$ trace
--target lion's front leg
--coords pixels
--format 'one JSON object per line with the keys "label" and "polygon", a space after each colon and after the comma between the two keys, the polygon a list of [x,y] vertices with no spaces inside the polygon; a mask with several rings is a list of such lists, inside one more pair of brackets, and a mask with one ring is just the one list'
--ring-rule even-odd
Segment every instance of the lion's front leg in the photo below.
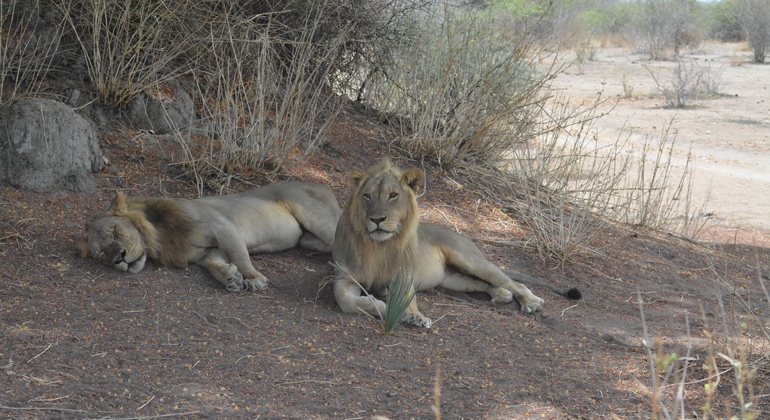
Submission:
{"label": "lion's front leg", "polygon": [[196,263],[207,269],[208,272],[225,286],[227,290],[235,292],[243,290],[255,291],[267,288],[268,284],[267,278],[252,268],[245,276],[241,273],[236,265],[228,262],[223,253],[218,249],[211,249],[204,257]]}
{"label": "lion's front leg", "polygon": [[334,282],[334,290],[335,300],[344,313],[359,313],[362,311],[368,314],[379,318],[383,318],[386,312],[386,306],[384,302],[370,295],[362,295],[363,290],[358,283],[349,277],[338,278]]}
{"label": "lion's front leg", "polygon": [[432,328],[432,320],[424,315],[418,310],[416,302],[416,295],[412,300],[405,313],[400,322],[402,322],[419,327],[426,328]]}

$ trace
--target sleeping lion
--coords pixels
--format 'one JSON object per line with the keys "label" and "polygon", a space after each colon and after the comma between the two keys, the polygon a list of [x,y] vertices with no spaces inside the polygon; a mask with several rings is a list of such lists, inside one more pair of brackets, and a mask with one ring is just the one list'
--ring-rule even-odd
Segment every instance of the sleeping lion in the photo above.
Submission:
{"label": "sleeping lion", "polygon": [[269,280],[252,266],[250,254],[283,251],[298,245],[315,250],[329,252],[334,241],[335,229],[340,213],[339,203],[329,189],[323,186],[300,182],[279,182],[236,194],[195,199],[145,198],[129,198],[117,191],[108,208],[86,223],[87,237],[78,243],[83,257],[93,257],[103,260],[118,270],[136,273],[142,270],[148,257],[162,266],[183,268],[192,263],[202,266],[230,291],[266,289]]}
{"label": "sleeping lion", "polygon": [[[533,280],[541,286],[545,283],[517,273],[503,271],[485,258],[477,246],[470,240],[446,228],[427,223],[420,223],[416,195],[424,180],[424,173],[419,168],[402,171],[386,159],[366,173],[355,169],[349,176],[355,190],[344,206],[341,218],[338,224],[332,253],[335,265],[334,294],[336,301],[343,311],[349,313],[365,312],[373,316],[384,316],[386,309],[385,302],[372,296],[386,292],[388,284],[399,275],[413,279],[413,288],[420,292],[439,286],[462,292],[487,292],[495,303],[511,302],[514,296],[521,305],[522,311],[529,313],[540,310],[544,301],[523,285],[513,281],[511,277],[523,280]],[[413,298],[401,321],[421,327],[430,328],[433,322],[420,313]],[[572,289],[570,298],[579,298],[579,291]]]}

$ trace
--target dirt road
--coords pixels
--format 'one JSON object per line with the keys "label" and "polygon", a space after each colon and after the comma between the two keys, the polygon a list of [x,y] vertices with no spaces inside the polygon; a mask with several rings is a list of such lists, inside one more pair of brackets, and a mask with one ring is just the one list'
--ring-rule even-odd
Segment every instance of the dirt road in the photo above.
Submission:
{"label": "dirt road", "polygon": [[597,121],[599,140],[609,142],[628,137],[632,144],[641,145],[648,138],[659,138],[669,129],[669,137],[676,135],[675,164],[683,168],[690,148],[695,159],[696,174],[693,185],[693,202],[705,213],[711,213],[725,227],[747,227],[770,228],[770,66],[751,63],[751,52],[742,44],[706,44],[684,56],[685,60],[700,69],[706,79],[717,85],[718,96],[694,99],[686,108],[666,108],[666,102],[650,72],[658,74],[659,82],[671,77],[671,69],[676,65],[674,61],[651,61],[624,48],[598,48],[591,60],[573,64],[555,79],[554,85],[570,99],[594,99],[599,91],[603,96],[614,98],[599,109],[610,113]]}

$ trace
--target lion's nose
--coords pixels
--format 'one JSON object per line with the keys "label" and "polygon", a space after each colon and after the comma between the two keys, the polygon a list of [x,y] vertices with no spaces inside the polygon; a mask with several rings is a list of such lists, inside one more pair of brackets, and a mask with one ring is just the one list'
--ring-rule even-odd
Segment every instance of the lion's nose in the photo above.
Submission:
{"label": "lion's nose", "polygon": [[126,251],[124,250],[122,250],[115,258],[113,262],[113,264],[117,264],[125,261]]}
{"label": "lion's nose", "polygon": [[385,221],[387,217],[380,217],[378,218],[370,218],[370,222],[371,220],[375,225],[379,226],[379,224]]}

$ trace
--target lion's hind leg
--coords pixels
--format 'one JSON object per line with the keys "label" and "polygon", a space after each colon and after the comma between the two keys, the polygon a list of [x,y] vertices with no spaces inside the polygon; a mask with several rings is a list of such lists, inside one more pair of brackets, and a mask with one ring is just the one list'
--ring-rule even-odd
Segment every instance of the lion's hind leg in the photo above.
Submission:
{"label": "lion's hind leg", "polygon": [[318,251],[327,252],[331,252],[331,245],[327,243],[309,231],[305,231],[301,237],[299,241],[299,245],[304,248]]}
{"label": "lion's hind leg", "polygon": [[514,281],[504,274],[501,269],[486,259],[478,248],[467,239],[465,251],[458,251],[449,247],[442,248],[448,264],[454,267],[459,271],[482,280],[492,286],[488,291],[495,302],[504,302],[507,297],[500,289],[506,289],[517,299],[523,312],[530,313],[538,311],[542,308],[544,301],[535,295],[524,285]]}
{"label": "lion's hind leg", "polygon": [[503,287],[494,286],[486,282],[457,273],[452,273],[442,281],[441,286],[454,291],[467,292],[485,292],[490,295],[493,303],[510,303],[513,299],[513,293],[509,290]]}
{"label": "lion's hind leg", "polygon": [[[284,204],[289,210],[292,215],[303,228],[306,231],[300,243],[301,246],[321,251],[330,252],[334,241],[337,224],[341,213],[341,211],[333,196],[330,192],[328,197],[324,197],[326,200],[316,200],[312,208],[308,208],[300,204],[287,202]],[[310,234],[314,238],[304,238]]]}
{"label": "lion's hind leg", "polygon": [[257,274],[251,278],[244,278],[243,274],[240,272],[235,264],[228,262],[221,250],[215,248],[211,250],[201,259],[196,263],[207,269],[208,272],[225,286],[228,291],[240,291],[245,289],[252,291],[267,289],[268,281],[261,273],[254,271]]}

